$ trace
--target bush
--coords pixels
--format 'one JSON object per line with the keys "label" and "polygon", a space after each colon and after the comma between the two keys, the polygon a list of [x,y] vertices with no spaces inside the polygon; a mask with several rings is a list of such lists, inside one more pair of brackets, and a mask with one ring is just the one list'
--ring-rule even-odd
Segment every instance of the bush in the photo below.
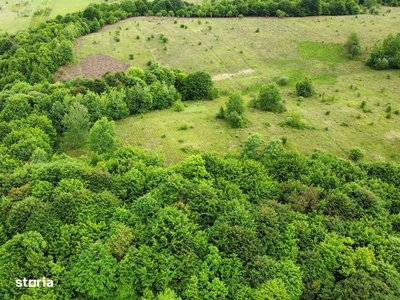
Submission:
{"label": "bush", "polygon": [[289,77],[285,76],[280,77],[277,81],[277,84],[281,86],[285,86],[287,85],[289,81]]}
{"label": "bush", "polygon": [[306,76],[302,81],[296,83],[296,91],[298,96],[309,97],[311,97],[315,92],[314,85],[313,87],[312,81],[310,76]]}
{"label": "bush", "polygon": [[228,101],[226,104],[226,112],[228,115],[232,113],[232,112],[236,112],[238,115],[242,115],[244,111],[245,110],[243,97],[242,97],[240,92],[236,91],[235,91],[231,93],[230,92]]}
{"label": "bush", "polygon": [[301,119],[301,115],[298,113],[294,113],[287,117],[286,119],[283,123],[282,125],[298,129],[303,129],[307,128],[307,126]]}
{"label": "bush", "polygon": [[261,109],[262,110],[276,112],[281,112],[285,110],[283,105],[281,102],[281,92],[279,86],[275,83],[274,83],[267,85],[263,85],[260,89],[259,96],[257,100],[257,107]]}
{"label": "bush", "polygon": [[179,100],[177,101],[175,101],[172,107],[173,110],[177,112],[180,112],[184,110],[184,108],[183,103]]}
{"label": "bush", "polygon": [[361,47],[360,43],[359,38],[356,32],[351,32],[349,35],[347,40],[344,46],[348,57],[351,59],[352,59],[361,54]]}
{"label": "bush", "polygon": [[182,124],[178,127],[178,130],[187,130],[192,127],[188,125],[189,124],[184,123]]}
{"label": "bush", "polygon": [[225,111],[223,107],[220,107],[219,111],[216,115],[216,118],[219,119],[224,119],[225,117]]}
{"label": "bush", "polygon": [[213,84],[211,76],[209,74],[202,71],[199,71],[194,73],[190,74],[186,77],[185,87],[184,100],[199,100],[203,99],[210,98],[210,94],[214,94],[213,88]]}
{"label": "bush", "polygon": [[232,128],[241,128],[245,126],[246,122],[242,115],[240,115],[235,111],[232,112],[226,116],[226,118],[230,124]]}
{"label": "bush", "polygon": [[353,147],[355,148],[350,149],[349,157],[352,161],[356,162],[362,159],[365,155],[363,150],[357,147]]}
{"label": "bush", "polygon": [[276,11],[276,16],[279,18],[284,18],[286,15],[287,14],[283,11],[279,9]]}

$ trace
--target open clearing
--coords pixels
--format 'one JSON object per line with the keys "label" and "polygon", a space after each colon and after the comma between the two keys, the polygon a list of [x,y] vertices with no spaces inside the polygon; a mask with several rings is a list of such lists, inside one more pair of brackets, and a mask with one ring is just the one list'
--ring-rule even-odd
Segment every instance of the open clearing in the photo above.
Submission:
{"label": "open clearing", "polygon": [[97,55],[90,56],[81,60],[76,64],[69,66],[65,66],[62,73],[57,75],[57,79],[59,80],[63,79],[70,80],[77,77],[99,77],[108,71],[112,72],[121,71],[125,71],[131,66],[127,63],[119,61],[104,54],[95,54]]}
{"label": "open clearing", "polygon": [[81,10],[82,10],[91,3],[101,3],[101,0],[73,0],[75,1],[67,0],[24,0],[18,1],[0,0],[0,8],[1,6],[0,15],[0,34],[7,32],[10,33],[14,33],[19,30],[28,29],[31,23],[31,20],[35,11],[43,7],[44,2],[51,10],[49,18],[55,18],[58,14],[63,15]]}
{"label": "open clearing", "polygon": [[[149,60],[174,68],[182,69],[187,73],[203,70],[211,74],[223,95],[234,89],[242,90],[247,103],[256,94],[261,84],[271,82],[282,76],[289,76],[289,84],[281,90],[288,111],[282,114],[275,114],[249,109],[244,113],[250,124],[244,129],[231,129],[225,121],[216,119],[215,115],[227,99],[226,95],[214,101],[188,102],[183,112],[168,110],[148,113],[143,116],[133,116],[117,123],[117,134],[120,142],[165,153],[168,164],[176,162],[191,154],[202,151],[224,153],[238,150],[251,133],[258,132],[267,140],[270,136],[287,137],[287,147],[310,155],[316,148],[347,158],[350,148],[357,146],[365,151],[367,159],[384,160],[399,159],[400,141],[398,134],[400,116],[393,113],[400,108],[399,90],[400,74],[398,70],[374,71],[363,65],[368,50],[376,40],[384,38],[390,33],[397,33],[400,27],[400,8],[393,8],[389,14],[376,16],[367,15],[330,17],[288,18],[200,19],[140,17],[126,20],[80,39],[76,51],[77,61],[99,53],[104,53],[120,61],[144,68]],[[352,30],[359,34],[364,54],[358,61],[350,61],[345,58],[342,46]],[[306,75],[312,76],[317,92],[314,97],[298,102],[295,93],[295,83]],[[301,130],[279,126],[293,113],[301,114],[302,118],[312,129]],[[177,129],[184,123],[189,125],[190,129],[183,131]],[[390,119],[386,118],[389,102],[392,108]],[[168,43],[161,42],[160,35],[168,37]],[[366,111],[360,108],[362,101],[366,102]],[[134,54],[134,60],[129,60],[129,54]],[[114,41],[117,35],[121,41]]]}

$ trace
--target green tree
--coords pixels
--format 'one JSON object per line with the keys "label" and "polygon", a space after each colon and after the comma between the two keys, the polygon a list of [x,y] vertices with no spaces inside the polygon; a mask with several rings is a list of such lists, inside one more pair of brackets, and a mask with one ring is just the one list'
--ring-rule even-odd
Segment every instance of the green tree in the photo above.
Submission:
{"label": "green tree", "polygon": [[186,86],[185,91],[184,100],[196,100],[207,99],[211,92],[213,87],[213,84],[211,76],[209,74],[202,71],[199,71],[188,75],[186,79]]}
{"label": "green tree", "polygon": [[116,278],[117,262],[115,258],[111,256],[104,245],[99,242],[90,245],[88,249],[84,250],[79,256],[77,263],[73,267],[70,273],[71,277],[71,282],[73,286],[79,294],[80,296],[85,298],[106,299],[113,298],[114,292],[113,290],[116,288]]}
{"label": "green tree", "polygon": [[226,104],[226,109],[225,111],[227,115],[235,111],[236,112],[240,115],[243,114],[244,110],[245,110],[243,97],[242,97],[240,92],[236,91],[229,93],[228,101]]}
{"label": "green tree", "polygon": [[353,31],[349,34],[346,42],[344,46],[348,57],[352,59],[361,54],[361,47],[359,38],[357,33]]}
{"label": "green tree", "polygon": [[256,101],[257,105],[257,107],[261,109],[262,110],[276,112],[281,112],[285,110],[283,104],[281,103],[282,95],[281,97],[281,92],[279,86],[275,83],[270,83],[272,84],[264,85],[260,88],[259,95]]}
{"label": "green tree", "polygon": [[90,131],[89,136],[89,145],[91,151],[96,152],[100,154],[113,152],[116,149],[117,145],[115,138],[115,121],[108,121],[106,117],[103,117],[94,124]]}
{"label": "green tree", "polygon": [[78,102],[74,102],[69,108],[68,113],[64,117],[62,121],[63,125],[65,126],[66,130],[65,134],[66,140],[72,148],[77,148],[83,145],[86,139],[90,125],[89,118],[90,118],[88,112],[87,108]]}
{"label": "green tree", "polygon": [[233,128],[239,128],[244,127],[246,121],[242,115],[244,111],[244,101],[240,93],[241,92],[236,91],[229,94],[228,102],[226,104],[227,107],[225,111],[220,110],[219,114],[225,113],[224,114],[224,116],[228,121]]}
{"label": "green tree", "polygon": [[279,278],[275,278],[267,281],[259,286],[255,291],[254,300],[273,300],[277,299],[286,300],[292,299],[288,293],[285,286],[284,282]]}

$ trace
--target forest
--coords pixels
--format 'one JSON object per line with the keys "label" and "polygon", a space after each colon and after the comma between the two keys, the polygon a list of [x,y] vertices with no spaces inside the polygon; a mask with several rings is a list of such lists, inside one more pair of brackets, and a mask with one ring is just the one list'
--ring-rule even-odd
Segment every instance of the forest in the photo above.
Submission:
{"label": "forest", "polygon": [[[400,162],[364,161],[358,149],[353,149],[348,160],[319,150],[308,156],[285,147],[286,140],[272,137],[266,141],[255,132],[246,140],[238,153],[224,156],[212,153],[198,153],[176,164],[166,165],[164,155],[117,143],[114,123],[131,115],[143,115],[150,111],[171,108],[179,110],[185,101],[215,99],[219,95],[210,75],[202,71],[188,73],[150,62],[145,70],[132,66],[125,72],[107,73],[98,78],[80,78],[55,82],[55,70],[74,61],[73,46],[77,38],[128,17],[142,15],[200,17],[277,16],[282,13],[293,16],[356,14],[377,4],[372,1],[359,3],[352,1],[223,1],[194,5],[178,1],[126,1],[91,5],[82,12],[60,16],[14,35],[6,34],[0,38],[0,293],[1,299],[157,299],[161,300],[194,299],[400,299]],[[365,63],[373,69],[398,69],[400,65],[400,34],[386,36],[375,44]],[[279,113],[285,108],[276,101],[277,85],[263,85],[254,107]],[[242,124],[240,94],[233,92],[220,117],[227,119],[233,127]],[[18,287],[18,280],[43,278],[52,279],[52,287]],[[70,157],[61,150],[78,148],[89,143],[90,156]],[[295,87],[301,98],[313,93],[307,77]],[[358,43],[348,44],[349,54],[356,55]]]}

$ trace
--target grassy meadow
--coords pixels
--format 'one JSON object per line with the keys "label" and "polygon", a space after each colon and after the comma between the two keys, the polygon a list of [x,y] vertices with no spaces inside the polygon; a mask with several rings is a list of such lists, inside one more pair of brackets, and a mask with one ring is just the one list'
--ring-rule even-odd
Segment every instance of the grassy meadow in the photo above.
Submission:
{"label": "grassy meadow", "polygon": [[[24,30],[29,28],[34,12],[39,9],[48,7],[52,10],[48,18],[53,18],[60,14],[63,15],[85,9],[89,4],[105,2],[104,0],[27,0],[20,0],[16,1],[8,0],[0,0],[0,35],[6,32],[10,33],[14,33],[20,30]],[[109,0],[108,2],[114,2]]]}
{"label": "grassy meadow", "polygon": [[[266,139],[272,136],[287,138],[287,147],[310,155],[316,148],[347,158],[351,147],[359,147],[365,151],[367,160],[383,160],[400,159],[400,116],[394,112],[400,109],[399,89],[400,74],[398,70],[374,71],[366,67],[363,62],[374,42],[398,31],[400,22],[400,8],[393,8],[385,14],[386,9],[382,7],[380,16],[371,15],[299,18],[189,19],[141,17],[126,20],[80,39],[76,49],[77,63],[81,59],[97,53],[103,53],[122,61],[130,62],[134,66],[145,67],[149,60],[174,68],[182,69],[188,73],[200,70],[208,71],[216,79],[215,84],[223,95],[215,101],[187,102],[184,112],[176,112],[169,110],[152,112],[141,116],[133,116],[117,123],[118,140],[123,144],[135,145],[166,154],[167,163],[176,162],[191,154],[201,151],[225,153],[239,150],[241,145],[251,133],[258,132]],[[246,102],[256,95],[261,84],[272,82],[282,76],[289,76],[289,84],[281,89],[288,112],[277,114],[250,109],[244,113],[250,124],[244,129],[231,129],[225,121],[216,119],[215,115],[227,99],[226,92],[235,89],[243,91]],[[352,61],[347,59],[343,51],[343,45],[351,31],[358,32],[363,50],[362,58]],[[295,92],[295,83],[306,75],[312,76],[316,91],[316,95],[299,102]],[[293,114],[300,114],[303,121],[309,128],[301,130],[279,125]],[[163,43],[159,35],[167,36],[168,41]],[[134,60],[129,60],[129,54],[134,54]],[[119,36],[120,42],[115,42],[115,36]],[[392,112],[387,113],[389,104]],[[188,130],[179,130],[186,126]],[[360,108],[364,100],[365,106]]]}

